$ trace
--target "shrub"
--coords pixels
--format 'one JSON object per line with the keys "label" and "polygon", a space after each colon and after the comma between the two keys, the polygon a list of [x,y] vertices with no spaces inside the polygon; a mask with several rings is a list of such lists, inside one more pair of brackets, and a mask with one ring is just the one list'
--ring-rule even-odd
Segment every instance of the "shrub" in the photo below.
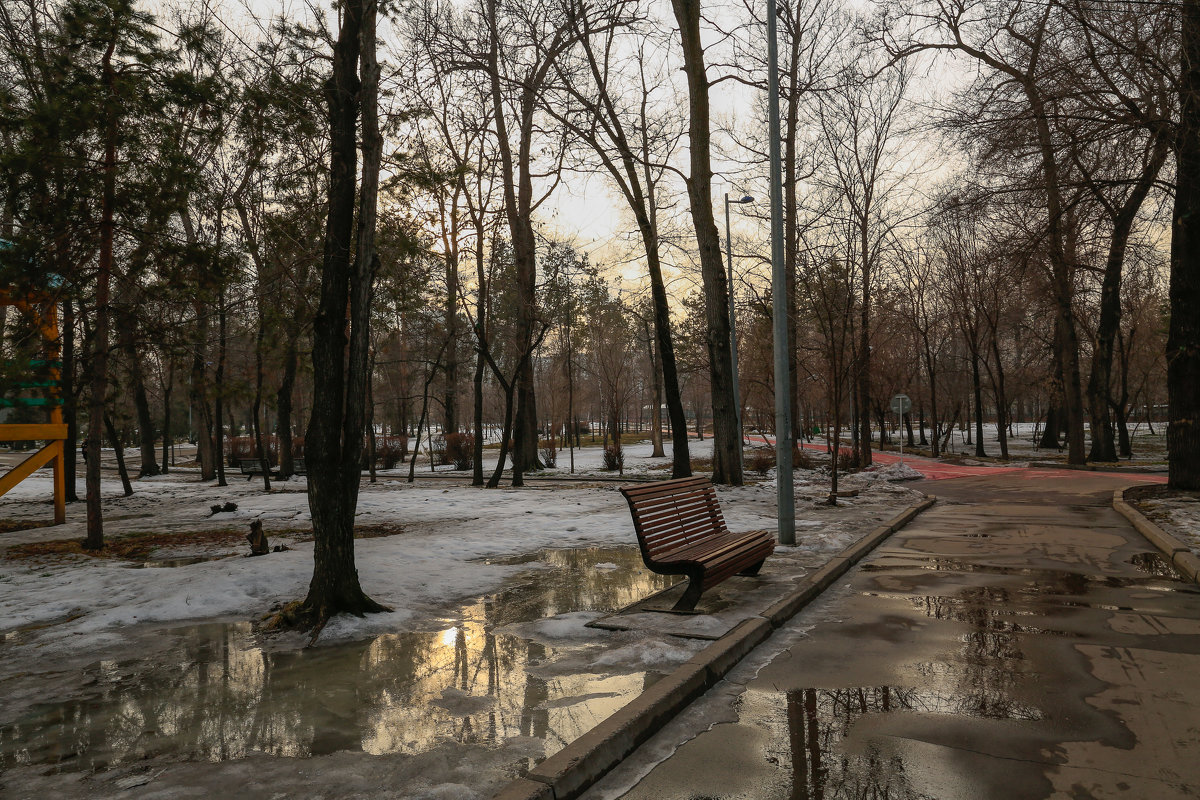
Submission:
{"label": "shrub", "polygon": [[470,470],[474,468],[474,447],[475,439],[473,435],[468,433],[449,433],[444,438],[444,456],[447,463],[453,463],[455,470]]}
{"label": "shrub", "polygon": [[429,441],[429,445],[432,462],[436,467],[450,463],[447,458],[447,449],[445,437],[440,434],[435,436],[430,436]]}
{"label": "shrub", "polygon": [[814,463],[811,456],[808,451],[796,444],[793,451],[793,461],[794,467],[809,470],[813,469]]}
{"label": "shrub", "polygon": [[386,437],[382,437],[376,441],[375,456],[376,462],[384,469],[392,469],[396,467],[401,460],[402,456],[395,444],[387,441]]}
{"label": "shrub", "polygon": [[624,459],[622,450],[614,445],[610,445],[605,448],[603,456],[603,464],[605,470],[612,471],[623,469]]}
{"label": "shrub", "polygon": [[543,465],[548,468],[556,467],[557,453],[554,439],[551,438],[542,442],[539,453]]}
{"label": "shrub", "polygon": [[775,465],[775,456],[772,451],[764,448],[752,450],[749,458],[746,462],[746,466],[751,470],[761,475],[765,476]]}

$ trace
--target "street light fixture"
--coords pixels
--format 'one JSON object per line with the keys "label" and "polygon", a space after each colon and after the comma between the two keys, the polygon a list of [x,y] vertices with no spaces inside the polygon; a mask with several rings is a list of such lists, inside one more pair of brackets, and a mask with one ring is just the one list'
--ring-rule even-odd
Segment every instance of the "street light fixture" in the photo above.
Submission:
{"label": "street light fixture", "polygon": [[730,341],[732,365],[732,383],[736,422],[739,439],[737,454],[740,473],[742,469],[744,438],[742,424],[738,375],[738,355],[736,333],[734,294],[733,285],[732,244],[730,229],[730,204],[745,204],[754,202],[754,197],[745,194],[741,199],[731,200],[727,191],[724,195],[726,224],[727,273],[730,325]]}

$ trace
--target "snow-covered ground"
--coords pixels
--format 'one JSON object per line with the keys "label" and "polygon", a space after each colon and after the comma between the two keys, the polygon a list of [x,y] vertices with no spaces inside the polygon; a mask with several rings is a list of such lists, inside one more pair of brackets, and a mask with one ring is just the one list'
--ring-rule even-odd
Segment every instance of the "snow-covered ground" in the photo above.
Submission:
{"label": "snow-covered ground", "polygon": [[[1122,459],[1122,463],[1145,464],[1158,464],[1165,461],[1166,455],[1165,435],[1166,423],[1154,423],[1152,428],[1144,422],[1130,424],[1131,448],[1134,455],[1131,462]],[[1017,461],[1042,460],[1060,460],[1065,458],[1065,451],[1061,453],[1056,449],[1039,448],[1036,444],[1035,434],[1041,431],[1036,423],[1013,423],[1012,434],[1007,441],[1010,460]],[[970,431],[956,427],[949,439],[946,451],[947,455],[960,455],[970,457],[975,454],[974,437],[975,433],[973,424]],[[1000,454],[996,425],[992,423],[984,423],[984,450],[989,457],[999,458]],[[893,443],[897,440],[900,431],[894,428],[891,433]],[[1085,436],[1089,435],[1085,424]]]}
{"label": "snow-covered ground", "polygon": [[[395,611],[359,619],[339,617],[322,632],[317,650],[347,661],[349,671],[382,669],[378,651],[408,654],[416,675],[388,688],[345,744],[322,750],[310,725],[276,746],[265,747],[251,725],[221,730],[222,742],[242,734],[242,749],[222,750],[216,764],[199,764],[196,749],[152,751],[155,787],[204,785],[214,792],[240,786],[252,761],[255,776],[271,776],[273,790],[343,796],[336,787],[382,769],[395,796],[481,797],[506,777],[555,751],[628,700],[644,682],[688,658],[704,643],[670,636],[650,625],[629,634],[585,628],[585,623],[651,592],[661,580],[640,568],[627,506],[604,470],[599,446],[576,451],[576,470],[585,480],[565,481],[566,457],[523,489],[475,490],[463,476],[422,474],[410,485],[404,468],[381,473],[379,482],[362,486],[357,523],[383,535],[356,540],[356,564],[365,591]],[[106,532],[109,537],[248,529],[249,522],[260,519],[271,542],[290,549],[247,559],[245,544],[176,542],[149,555],[149,559],[230,556],[171,568],[131,569],[129,561],[72,554],[15,557],[21,546],[83,538],[84,505],[72,504],[67,525],[0,532],[0,722],[0,787],[21,796],[122,796],[125,784],[143,774],[130,767],[128,747],[107,776],[43,775],[34,746],[23,752],[21,739],[43,736],[38,707],[87,695],[113,664],[124,682],[156,683],[160,664],[201,658],[179,653],[181,641],[201,630],[252,663],[297,657],[304,640],[286,637],[265,638],[249,624],[278,604],[303,597],[312,571],[311,525],[304,478],[277,483],[268,495],[256,481],[233,476],[228,487],[199,482],[195,471],[179,471],[135,482],[135,495],[123,498],[115,478],[104,483]],[[762,592],[778,591],[917,499],[895,467],[842,479],[841,488],[862,490],[833,509],[823,504],[829,479],[818,472],[796,472],[798,545],[778,550],[755,585]],[[731,529],[775,528],[775,485],[770,476],[757,484],[717,490]],[[10,527],[49,518],[50,476],[40,473],[0,500],[0,520]],[[486,654],[493,638],[512,643],[521,658],[491,656],[493,679],[470,679],[454,665]],[[547,687],[534,707],[548,714],[546,731],[524,724],[529,691],[504,693],[506,675],[525,686],[533,675]],[[626,477],[666,476],[646,443],[626,447]],[[306,755],[319,762],[301,780],[285,755]],[[239,702],[250,710],[272,708],[261,690]],[[508,697],[520,697],[507,726],[495,716]],[[461,731],[491,725],[491,738],[462,740]],[[396,736],[396,730],[428,730],[420,743]],[[693,457],[710,455],[711,443],[693,442]],[[235,502],[238,510],[213,514],[210,507]],[[179,715],[193,713],[175,692]],[[740,606],[736,588],[724,605]],[[276,665],[267,675],[290,674]]]}
{"label": "snow-covered ground", "polygon": [[1158,525],[1191,548],[1196,554],[1200,556],[1200,493],[1171,492],[1163,494],[1156,494],[1138,501],[1137,506]]}

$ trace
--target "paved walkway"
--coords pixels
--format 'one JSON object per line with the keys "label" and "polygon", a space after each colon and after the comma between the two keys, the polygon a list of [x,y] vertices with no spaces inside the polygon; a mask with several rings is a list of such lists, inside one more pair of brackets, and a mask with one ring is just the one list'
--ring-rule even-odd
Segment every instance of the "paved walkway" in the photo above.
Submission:
{"label": "paved walkway", "polygon": [[889,798],[895,800],[970,798],[1171,798],[1200,796],[1200,588],[1180,580],[1110,504],[1112,488],[1132,482],[1127,476],[1031,470],[932,483],[940,502],[887,542],[815,604],[799,615],[733,673],[587,796],[641,800],[673,798]]}

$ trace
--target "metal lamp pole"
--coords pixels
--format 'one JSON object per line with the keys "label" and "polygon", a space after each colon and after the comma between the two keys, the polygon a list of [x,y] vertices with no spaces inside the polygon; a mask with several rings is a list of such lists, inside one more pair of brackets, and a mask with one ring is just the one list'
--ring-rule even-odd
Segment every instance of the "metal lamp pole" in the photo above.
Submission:
{"label": "metal lamp pole", "polygon": [[776,1],[767,0],[768,69],[770,164],[771,249],[773,284],[773,315],[777,496],[778,536],[781,544],[790,545],[795,544],[795,513],[794,504],[790,383],[789,376],[786,275],[784,261],[778,58]]}
{"label": "metal lamp pole", "polygon": [[[738,354],[736,334],[735,309],[733,284],[732,243],[730,231],[730,203],[744,204],[753,202],[754,198],[747,194],[737,201],[731,201],[727,191],[724,195],[726,226],[727,273],[730,323],[730,340],[732,364],[732,385],[735,404],[735,416],[739,438],[739,442],[744,443],[738,374]],[[740,444],[737,453],[739,464],[739,471],[741,471],[743,458],[743,444]]]}

